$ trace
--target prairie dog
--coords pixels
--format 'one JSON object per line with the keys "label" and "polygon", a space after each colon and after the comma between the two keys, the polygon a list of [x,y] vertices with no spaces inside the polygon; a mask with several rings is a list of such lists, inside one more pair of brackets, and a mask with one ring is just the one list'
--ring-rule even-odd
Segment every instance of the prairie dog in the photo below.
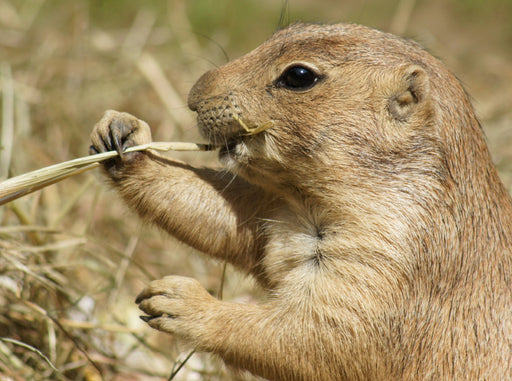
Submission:
{"label": "prairie dog", "polygon": [[[219,155],[225,171],[197,168],[150,153],[129,153],[105,165],[116,189],[130,207],[183,242],[211,256],[228,261],[252,276],[269,292],[268,301],[254,306],[216,300],[194,279],[172,276],[152,282],[136,299],[151,327],[180,336],[200,349],[220,356],[227,363],[271,380],[507,380],[512,373],[512,201],[500,181],[468,97],[455,77],[437,60],[413,42],[359,25],[323,25],[295,24],[274,34],[269,40],[245,56],[203,75],[189,93],[188,106],[197,113],[198,129],[213,144],[222,145]],[[123,148],[152,141],[148,125],[129,114],[108,111],[93,130],[91,153]],[[248,135],[243,127],[272,126],[256,134]]]}

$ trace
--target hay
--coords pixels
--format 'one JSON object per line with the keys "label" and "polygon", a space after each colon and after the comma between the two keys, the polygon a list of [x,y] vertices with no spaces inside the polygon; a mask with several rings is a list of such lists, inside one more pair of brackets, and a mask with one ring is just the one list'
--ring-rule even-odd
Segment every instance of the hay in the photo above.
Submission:
{"label": "hay", "polygon": [[[104,161],[112,158],[118,156],[118,151],[111,151],[63,162],[26,173],[6,180],[0,183],[0,206],[9,202],[67,178],[97,167]],[[181,142],[153,142],[148,144],[130,147],[125,151],[126,153],[146,150],[169,151],[206,151],[216,149],[212,145]]]}

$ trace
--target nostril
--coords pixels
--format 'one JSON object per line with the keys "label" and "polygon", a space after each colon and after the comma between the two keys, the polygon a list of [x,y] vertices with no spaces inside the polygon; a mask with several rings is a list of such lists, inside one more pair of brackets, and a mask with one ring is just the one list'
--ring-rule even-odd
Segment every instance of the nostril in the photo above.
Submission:
{"label": "nostril", "polygon": [[193,111],[198,111],[198,108],[201,103],[212,95],[212,93],[217,86],[216,79],[218,76],[218,69],[214,69],[209,71],[202,75],[194,85],[189,93],[187,102],[189,108]]}
{"label": "nostril", "polygon": [[204,88],[201,84],[201,78],[192,88],[188,96],[187,102],[188,104],[189,109],[195,112],[199,111],[201,107],[204,92]]}
{"label": "nostril", "polygon": [[195,97],[192,91],[189,94],[187,101],[189,109],[194,112],[198,111],[199,104],[197,95]]}

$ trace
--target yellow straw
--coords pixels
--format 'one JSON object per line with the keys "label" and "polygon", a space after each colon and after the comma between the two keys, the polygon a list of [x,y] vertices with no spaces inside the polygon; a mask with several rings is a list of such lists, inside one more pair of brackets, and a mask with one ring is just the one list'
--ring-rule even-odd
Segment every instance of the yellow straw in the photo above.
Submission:
{"label": "yellow straw", "polygon": [[[79,158],[46,167],[17,176],[0,182],[0,205],[4,204],[64,179],[75,175],[99,166],[101,162],[112,158],[118,155],[117,151],[106,152]],[[151,149],[161,151],[208,151],[217,148],[211,145],[182,142],[152,142],[152,143],[131,147],[123,151],[126,153]]]}

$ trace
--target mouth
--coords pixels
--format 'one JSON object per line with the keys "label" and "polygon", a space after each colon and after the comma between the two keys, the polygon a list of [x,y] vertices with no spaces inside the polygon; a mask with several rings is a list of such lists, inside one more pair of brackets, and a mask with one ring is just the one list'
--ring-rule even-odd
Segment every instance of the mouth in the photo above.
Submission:
{"label": "mouth", "polygon": [[211,117],[207,119],[208,114],[202,113],[198,115],[198,127],[202,135],[208,137],[210,144],[220,148],[220,157],[226,157],[239,158],[247,153],[247,146],[248,140],[253,140],[256,135],[260,135],[265,131],[275,126],[276,121],[270,120],[264,123],[258,123],[254,125],[248,124],[236,115],[230,115],[231,119],[222,123],[211,120]]}
{"label": "mouth", "polygon": [[219,144],[220,148],[219,153],[224,156],[227,155],[234,155],[237,150],[237,147],[242,144],[243,144],[243,141],[241,137],[236,137],[238,138],[231,138],[226,141],[221,145]]}

